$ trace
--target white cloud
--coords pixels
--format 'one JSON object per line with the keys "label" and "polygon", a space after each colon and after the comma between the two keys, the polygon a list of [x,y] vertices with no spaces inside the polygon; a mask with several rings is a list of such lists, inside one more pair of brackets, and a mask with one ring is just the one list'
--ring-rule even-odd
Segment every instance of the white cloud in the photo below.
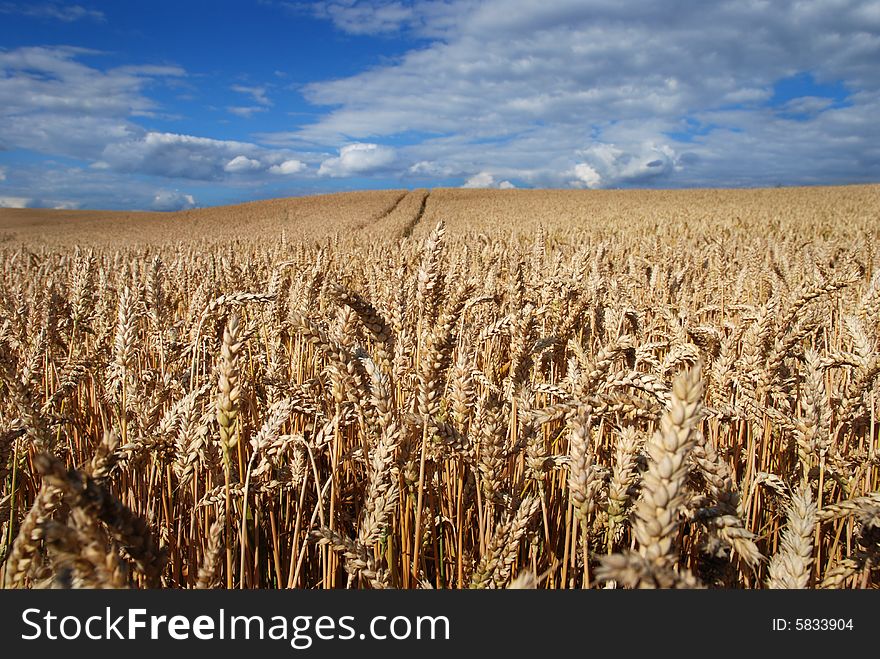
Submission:
{"label": "white cloud", "polygon": [[196,202],[192,194],[184,194],[177,190],[163,190],[156,191],[151,206],[153,210],[162,211],[172,211],[190,209],[196,207]]}
{"label": "white cloud", "polygon": [[[880,103],[880,3],[852,0],[706,3],[699,0],[677,0],[674,12],[664,3],[612,0],[336,0],[296,4],[296,11],[322,16],[344,33],[416,38],[413,50],[378,60],[359,74],[294,87],[319,111],[312,124],[291,124],[284,133],[254,135],[252,143],[149,129],[143,117],[173,121],[151,91],[158,86],[183,86],[193,99],[200,96],[199,77],[174,66],[116,66],[100,52],[75,47],[0,48],[0,149],[38,152],[63,161],[43,168],[18,166],[3,185],[3,196],[44,204],[71,199],[103,207],[150,207],[159,188],[183,188],[205,200],[198,182],[220,181],[252,191],[284,174],[332,178],[375,175],[466,184],[597,187],[859,182],[880,180],[880,148],[876,124]],[[799,72],[810,72],[819,83],[842,84],[848,96],[843,104],[811,89],[782,103],[774,98],[774,83]],[[244,118],[272,108],[273,85],[251,81],[230,87],[239,97],[224,110]],[[27,7],[77,7],[61,2],[0,2],[0,12],[21,14]],[[244,170],[232,173],[226,168],[239,156]],[[330,190],[335,181],[313,182]],[[49,189],[59,200],[43,199]],[[70,158],[82,164],[69,169]]]}
{"label": "white cloud", "polygon": [[455,26],[465,6],[477,6],[478,0],[420,0],[404,2],[397,0],[334,0],[329,2],[321,1],[306,3],[284,3],[295,9],[306,9],[316,16],[331,20],[337,28],[347,33],[357,35],[388,35],[403,30],[412,31],[423,37],[442,37]]}
{"label": "white cloud", "polygon": [[114,170],[144,173],[172,178],[183,178],[197,180],[218,180],[230,173],[255,172],[264,168],[263,161],[270,162],[283,159],[283,154],[268,152],[255,144],[226,140],[221,140],[170,133],[148,132],[142,135],[133,136],[107,145],[101,155],[101,160],[109,164]]}
{"label": "white cloud", "polygon": [[571,184],[576,187],[585,186],[592,189],[600,188],[602,184],[602,176],[592,167],[585,163],[579,163],[574,166],[573,172],[575,179]]}
{"label": "white cloud", "polygon": [[225,164],[224,171],[231,173],[235,173],[250,172],[258,170],[262,168],[262,164],[258,160],[252,159],[242,155],[238,155]]}
{"label": "white cloud", "polygon": [[361,3],[357,2],[349,3],[321,3],[315,6],[319,13],[322,8],[340,29],[353,34],[371,34],[384,33],[396,31],[413,19],[414,13],[412,8],[406,6],[401,2],[393,2]]}
{"label": "white cloud", "polygon": [[[173,190],[175,186],[157,186],[155,182],[144,177],[136,177],[110,169],[95,169],[88,167],[74,167],[51,161],[38,161],[30,163],[22,163],[16,167],[13,177],[0,194],[4,196],[26,198],[28,207],[51,208],[130,209],[151,210],[158,191],[164,189]],[[204,182],[188,181],[187,185],[196,189],[185,189],[198,200],[200,190],[207,186]]]}
{"label": "white cloud", "polygon": [[141,93],[144,87],[156,78],[183,77],[184,71],[177,66],[120,67],[101,70],[81,64],[75,58],[87,55],[101,55],[99,51],[61,46],[52,48],[30,47],[0,51],[0,104],[3,116],[15,116],[30,113],[40,118],[54,114],[99,116],[103,118],[124,117],[137,113],[149,113],[159,106]]}
{"label": "white cloud", "polygon": [[273,174],[282,175],[290,175],[298,173],[304,170],[307,166],[302,161],[290,159],[270,167],[268,171]]}
{"label": "white cloud", "polygon": [[488,172],[480,172],[468,178],[462,186],[464,188],[486,188],[493,187],[494,183],[494,178],[492,174]]}
{"label": "white cloud", "polygon": [[676,167],[676,153],[669,145],[658,145],[650,143],[635,145],[630,145],[625,149],[613,144],[597,144],[580,151],[579,155],[586,161],[579,163],[573,169],[575,180],[573,184],[578,187],[598,188],[624,184],[643,183],[669,175]]}
{"label": "white cloud", "polygon": [[512,189],[516,187],[513,183],[507,180],[497,181],[492,173],[486,171],[482,171],[469,177],[461,187],[464,188],[485,188],[508,189]]}
{"label": "white cloud", "polygon": [[96,158],[107,143],[123,140],[142,130],[130,121],[130,117],[150,114],[158,108],[155,102],[143,95],[142,88],[156,79],[181,78],[185,73],[177,67],[119,67],[102,71],[78,62],[77,57],[101,54],[80,48],[62,47],[51,48],[33,47],[0,51],[0,143],[19,148],[76,158]]}
{"label": "white cloud", "polygon": [[105,15],[101,11],[85,8],[79,5],[71,5],[64,3],[51,2],[39,3],[3,2],[0,5],[0,14],[18,14],[33,17],[54,19],[69,23],[84,19],[88,19],[102,23],[105,19]]}
{"label": "white cloud", "polygon": [[833,105],[833,99],[821,97],[808,96],[791,99],[782,106],[781,111],[791,115],[815,115],[827,109]]}
{"label": "white cloud", "polygon": [[318,171],[319,176],[342,177],[370,173],[385,168],[395,161],[396,155],[394,148],[372,143],[356,143],[343,146],[339,151],[339,156],[326,159],[322,162]]}
{"label": "white cloud", "polygon": [[47,208],[59,210],[68,210],[80,208],[80,203],[76,201],[70,200],[49,199],[38,197],[13,196],[0,196],[0,208],[12,208],[16,209],[31,208]]}
{"label": "white cloud", "polygon": [[407,172],[414,176],[439,177],[448,177],[456,175],[460,173],[453,168],[449,166],[435,161],[421,160],[410,166]]}
{"label": "white cloud", "polygon": [[245,118],[251,118],[254,114],[267,111],[267,108],[260,106],[230,106],[226,108],[229,113]]}
{"label": "white cloud", "polygon": [[0,181],[5,181],[6,179],[6,171],[7,171],[5,167],[0,167]]}
{"label": "white cloud", "polygon": [[[185,78],[185,72],[177,67],[152,65],[124,66],[103,70],[85,65],[78,58],[101,53],[77,48],[58,47],[54,48],[22,48],[0,52],[0,143],[9,148],[18,148],[88,161],[91,169],[195,180],[220,180],[231,172],[264,170],[297,155],[286,149],[266,149],[255,144],[166,132],[146,131],[133,118],[154,113],[161,108],[143,93],[145,87],[160,80]],[[227,167],[238,155],[248,159],[232,165],[230,171]],[[252,95],[260,96],[258,88],[247,88]]]}
{"label": "white cloud", "polygon": [[230,88],[236,92],[251,96],[255,102],[261,105],[270,106],[273,104],[267,95],[267,88],[263,86],[256,86],[234,85]]}
{"label": "white cloud", "polygon": [[0,196],[0,207],[5,208],[28,208],[32,200],[26,197]]}
{"label": "white cloud", "polygon": [[[737,171],[730,184],[765,184],[767,172],[778,172],[788,182],[853,182],[880,179],[876,133],[869,118],[880,113],[877,93],[880,89],[880,9],[856,0],[718,3],[684,0],[672,11],[661,3],[597,0],[561,0],[551,3],[528,0],[369,2],[345,1],[317,3],[315,11],[345,32],[387,34],[408,29],[434,41],[354,76],[308,84],[302,90],[309,102],[329,108],[316,122],[290,134],[290,140],[326,144],[414,135],[421,136],[397,152],[401,171],[413,176],[469,176],[476,172],[498,172],[531,185],[715,185],[730,169]],[[786,118],[769,106],[775,82],[799,72],[809,72],[820,82],[842,81],[850,91],[849,107],[814,99],[793,100]],[[845,122],[851,130],[848,141],[837,136]],[[747,146],[757,134],[763,141],[758,148]]]}

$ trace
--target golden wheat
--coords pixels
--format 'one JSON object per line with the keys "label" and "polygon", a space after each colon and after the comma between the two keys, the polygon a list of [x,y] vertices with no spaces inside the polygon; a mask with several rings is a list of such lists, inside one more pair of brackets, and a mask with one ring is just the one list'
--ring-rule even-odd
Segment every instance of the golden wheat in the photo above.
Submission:
{"label": "golden wheat", "polygon": [[0,211],[0,567],[5,587],[338,588],[826,587],[875,589],[880,583],[880,466],[876,402],[880,364],[880,190],[876,185],[841,188],[677,192],[420,190],[347,193],[162,215]]}

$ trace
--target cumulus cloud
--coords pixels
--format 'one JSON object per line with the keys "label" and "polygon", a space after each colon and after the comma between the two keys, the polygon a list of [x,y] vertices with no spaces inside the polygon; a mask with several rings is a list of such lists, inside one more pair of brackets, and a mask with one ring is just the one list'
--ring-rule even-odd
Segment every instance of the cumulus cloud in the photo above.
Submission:
{"label": "cumulus cloud", "polygon": [[250,172],[258,170],[262,168],[262,164],[258,160],[249,158],[242,155],[238,155],[224,165],[224,171],[231,173],[235,173]]}
{"label": "cumulus cloud", "polygon": [[[89,161],[91,169],[195,180],[219,180],[231,174],[262,171],[291,158],[291,151],[267,149],[251,143],[166,132],[145,130],[134,118],[157,112],[160,107],[143,93],[145,87],[160,80],[184,78],[186,73],[178,67],[149,65],[125,66],[103,70],[83,64],[78,58],[99,53],[78,48],[57,47],[53,48],[22,48],[0,52],[0,143],[16,148]],[[261,99],[260,88],[247,87],[247,93]]]}
{"label": "cumulus cloud", "polygon": [[[264,0],[326,19],[341,32],[410,39],[413,49],[381,60],[358,74],[295,86],[317,111],[311,123],[290,125],[280,133],[254,135],[252,143],[147,128],[143,117],[168,117],[151,89],[198,79],[175,66],[110,66],[99,52],[67,46],[0,49],[0,150],[25,150],[83,164],[74,174],[60,165],[24,175],[18,165],[3,186],[3,196],[40,201],[48,188],[61,199],[87,199],[89,205],[149,207],[158,188],[185,188],[205,199],[198,182],[222,181],[231,186],[282,185],[281,175],[322,176],[324,189],[336,187],[335,178],[378,175],[460,185],[580,187],[728,185],[774,185],[778,183],[848,183],[880,180],[880,147],[876,123],[880,104],[880,3],[854,0],[705,3],[699,0],[678,0],[672,12],[666,3],[596,0],[336,0],[310,3]],[[249,118],[272,107],[272,85],[251,81],[230,87],[239,97],[225,110]],[[73,7],[59,2],[0,2],[0,11],[30,7]],[[814,81],[779,94],[781,80]],[[241,171],[227,169],[240,156]]]}
{"label": "cumulus cloud", "polygon": [[385,168],[395,161],[396,155],[394,148],[372,143],[354,143],[343,146],[339,151],[339,156],[326,159],[322,162],[318,171],[319,176],[340,177],[372,173]]}
{"label": "cumulus cloud", "polygon": [[[173,133],[147,132],[142,135],[131,136],[130,139],[117,141],[106,146],[101,155],[102,160],[118,171],[138,172],[175,178],[209,180],[222,178],[224,173],[252,168],[252,156],[258,156],[261,148],[248,143],[199,137]],[[232,164],[232,170],[226,169]]]}
{"label": "cumulus cloud", "polygon": [[142,93],[144,86],[159,78],[180,77],[185,73],[180,67],[170,66],[118,67],[102,70],[82,64],[76,58],[87,55],[101,55],[98,51],[81,48],[61,46],[52,48],[42,47],[28,47],[0,52],[0,105],[4,116],[17,116],[30,113],[41,119],[54,114],[98,116],[104,119],[149,113],[157,108],[157,104]]}
{"label": "cumulus cloud", "polygon": [[448,165],[434,161],[422,160],[415,163],[408,168],[408,173],[413,176],[436,177],[446,177],[453,176],[459,173],[456,169]]}
{"label": "cumulus cloud", "polygon": [[0,207],[5,208],[15,208],[19,209],[24,208],[28,208],[30,203],[32,200],[26,197],[0,196]]}
{"label": "cumulus cloud", "polygon": [[268,171],[273,174],[282,175],[290,175],[298,173],[304,170],[307,166],[301,161],[293,159],[289,159],[270,167]]}
{"label": "cumulus cloud", "polygon": [[174,66],[118,67],[103,71],[83,64],[76,59],[85,55],[99,55],[94,51],[69,47],[30,47],[0,52],[0,142],[14,147],[77,158],[96,158],[107,143],[122,140],[141,130],[130,118],[150,114],[158,109],[158,105],[143,94],[143,88],[153,80],[183,77],[184,71]]}
{"label": "cumulus cloud", "polygon": [[196,207],[196,202],[192,194],[184,194],[177,190],[167,190],[163,189],[156,192],[152,200],[151,209],[159,211],[173,211],[190,209]]}
{"label": "cumulus cloud", "polygon": [[508,189],[512,189],[516,187],[512,182],[505,180],[497,182],[493,174],[487,171],[483,171],[469,177],[461,187],[464,188],[485,188]]}
{"label": "cumulus cloud", "polygon": [[584,186],[591,189],[601,188],[602,182],[602,175],[587,163],[579,163],[574,166],[573,172],[574,178],[570,185],[576,187],[580,187]]}
{"label": "cumulus cloud", "polygon": [[[672,11],[662,4],[630,1],[576,0],[540,4],[531,0],[448,1],[417,0],[409,3],[321,2],[316,10],[342,31],[382,33],[411,29],[434,40],[390,62],[350,77],[311,83],[302,89],[308,101],[329,109],[319,120],[294,133],[299,140],[325,143],[419,135],[423,138],[399,149],[398,160],[410,175],[427,175],[433,171],[454,171],[465,180],[472,172],[501,171],[531,185],[710,185],[734,169],[731,184],[765,184],[767,172],[792,172],[785,182],[851,182],[880,179],[873,155],[877,139],[869,118],[880,113],[877,94],[880,89],[880,11],[857,1],[718,3],[684,0]],[[831,103],[811,93],[775,107],[774,85],[798,72],[809,73],[818,82],[838,83],[848,96],[845,103]],[[850,138],[843,142],[836,134],[848,125]]]}
{"label": "cumulus cloud", "polygon": [[178,186],[157,184],[151,177],[134,176],[111,169],[94,169],[90,167],[78,167],[51,161],[20,162],[4,186],[0,195],[27,199],[27,207],[54,208],[127,209],[151,210],[158,191],[180,189],[200,200],[203,189],[207,195],[210,184],[188,180],[186,189]]}
{"label": "cumulus cloud", "polygon": [[673,172],[676,166],[676,155],[674,150],[667,145],[646,144],[632,145],[625,149],[620,148],[614,144],[599,144],[591,146],[578,153],[586,161],[577,163],[573,170],[574,178],[573,185],[577,187],[583,186],[593,188],[642,183],[667,176]]}
{"label": "cumulus cloud", "polygon": [[494,178],[492,174],[488,172],[480,172],[468,178],[462,186],[464,188],[490,188],[494,183]]}
{"label": "cumulus cloud", "polygon": [[100,162],[117,171],[144,173],[171,178],[183,178],[195,180],[221,180],[227,175],[250,174],[267,171],[273,173],[292,173],[293,164],[286,165],[284,172],[272,169],[288,161],[295,163],[282,151],[271,151],[254,144],[229,140],[222,140],[171,133],[149,132],[109,144],[102,153]]}

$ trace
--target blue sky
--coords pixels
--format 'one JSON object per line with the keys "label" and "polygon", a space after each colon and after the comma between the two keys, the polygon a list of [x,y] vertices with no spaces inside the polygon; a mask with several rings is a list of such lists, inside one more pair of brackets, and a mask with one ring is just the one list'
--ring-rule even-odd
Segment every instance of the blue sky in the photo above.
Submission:
{"label": "blue sky", "polygon": [[333,2],[241,1],[61,2],[0,0],[0,206],[171,210],[285,196],[353,189],[449,186],[583,188],[812,185],[880,182],[880,2],[732,0],[728,2],[591,0],[340,0]]}

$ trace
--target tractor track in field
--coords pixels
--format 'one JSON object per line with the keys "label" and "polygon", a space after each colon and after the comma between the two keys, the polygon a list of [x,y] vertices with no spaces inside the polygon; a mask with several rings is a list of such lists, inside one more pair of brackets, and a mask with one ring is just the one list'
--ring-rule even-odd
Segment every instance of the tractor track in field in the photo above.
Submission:
{"label": "tractor track in field", "polygon": [[426,208],[427,201],[430,195],[430,191],[425,191],[421,200],[419,209],[414,217],[406,224],[401,233],[401,238],[407,238],[411,236],[414,230],[423,218]]}
{"label": "tractor track in field", "polygon": [[371,233],[396,240],[410,237],[424,216],[430,191],[426,189],[416,189],[405,192],[398,197],[381,212],[359,224],[355,230]]}
{"label": "tractor track in field", "polygon": [[384,209],[383,211],[369,219],[365,220],[356,226],[354,230],[356,231],[360,231],[370,226],[378,224],[392,215],[402,202],[410,193],[408,190],[396,198],[393,203]]}

